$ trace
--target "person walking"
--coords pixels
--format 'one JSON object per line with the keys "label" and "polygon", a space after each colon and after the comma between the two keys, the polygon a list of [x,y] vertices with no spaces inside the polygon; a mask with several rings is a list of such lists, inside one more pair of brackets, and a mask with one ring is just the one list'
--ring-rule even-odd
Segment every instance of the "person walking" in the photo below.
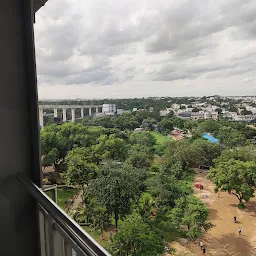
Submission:
{"label": "person walking", "polygon": [[233,219],[234,219],[234,223],[238,222],[237,221],[236,216],[234,216]]}
{"label": "person walking", "polygon": [[113,238],[113,236],[112,231],[109,232],[109,238],[111,242]]}
{"label": "person walking", "polygon": [[207,253],[206,252],[206,248],[204,246],[203,248],[202,251],[203,249],[203,254]]}
{"label": "person walking", "polygon": [[201,250],[203,250],[204,244],[201,240],[200,243]]}
{"label": "person walking", "polygon": [[240,228],[238,229],[239,237],[241,235],[242,229]]}

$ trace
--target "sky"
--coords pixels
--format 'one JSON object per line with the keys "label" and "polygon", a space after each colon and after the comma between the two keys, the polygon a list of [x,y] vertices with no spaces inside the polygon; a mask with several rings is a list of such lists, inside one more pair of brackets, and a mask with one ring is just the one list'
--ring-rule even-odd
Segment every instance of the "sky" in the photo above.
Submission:
{"label": "sky", "polygon": [[36,15],[35,36],[38,81],[39,99],[103,98],[124,98],[169,96],[239,95],[256,95],[256,0],[48,0],[44,7],[40,9]]}

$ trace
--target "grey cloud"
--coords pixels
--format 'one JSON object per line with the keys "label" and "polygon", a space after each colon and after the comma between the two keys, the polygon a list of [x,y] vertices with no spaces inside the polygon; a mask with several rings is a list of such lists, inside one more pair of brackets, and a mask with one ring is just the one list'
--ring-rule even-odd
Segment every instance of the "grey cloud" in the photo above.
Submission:
{"label": "grey cloud", "polygon": [[224,4],[221,8],[221,12],[223,16],[223,20],[226,26],[229,27],[234,28],[235,30],[232,35],[233,35],[233,38],[241,40],[247,37],[248,38],[255,38],[256,36],[256,2],[252,0],[247,0],[243,1],[237,0],[231,0],[228,4]]}
{"label": "grey cloud", "polygon": [[150,75],[152,75],[152,80],[157,81],[173,81],[183,79],[192,79],[196,78],[201,75],[211,73],[217,71],[222,71],[231,69],[237,65],[235,64],[231,64],[221,65],[223,64],[217,65],[196,65],[191,67],[186,64],[186,65],[181,66],[183,67],[181,68],[177,65],[169,65],[162,68],[158,71],[155,74],[154,72]]}
{"label": "grey cloud", "polygon": [[203,50],[213,48],[217,46],[217,43],[211,42],[211,35],[223,29],[223,25],[219,16],[218,9],[214,8],[210,10],[208,7],[212,5],[213,1],[183,1],[183,5],[170,6],[169,9],[164,10],[159,14],[158,29],[154,35],[146,41],[146,47],[147,51],[153,53],[158,53],[164,51],[172,52],[180,56],[184,54],[187,56],[192,56],[200,54]]}
{"label": "grey cloud", "polygon": [[233,38],[239,39],[252,38],[256,36],[256,1],[245,0],[247,1],[236,0],[224,1],[225,4],[221,4],[218,6],[216,1],[191,1],[187,0],[183,5],[177,5],[176,7],[170,6],[170,8],[162,12],[159,18],[159,27],[157,32],[147,41],[146,46],[147,51],[154,53],[156,53],[164,51],[173,52],[179,55],[186,54],[184,55],[189,56],[188,51],[184,45],[188,45],[191,55],[197,55],[211,48],[215,48],[219,42],[215,42],[211,47],[209,43],[212,39],[212,35],[230,28],[234,28]]}
{"label": "grey cloud", "polygon": [[234,76],[246,76],[251,74],[256,66],[254,59],[256,48],[247,46],[253,45],[256,34],[256,0],[200,0],[196,1],[188,0],[121,0],[85,0],[49,0],[44,8],[39,11],[35,28],[36,42],[37,64],[40,84],[75,85],[109,85],[133,83],[141,83],[149,81],[158,81],[160,86],[162,81],[178,81],[182,83],[188,79],[222,79]]}

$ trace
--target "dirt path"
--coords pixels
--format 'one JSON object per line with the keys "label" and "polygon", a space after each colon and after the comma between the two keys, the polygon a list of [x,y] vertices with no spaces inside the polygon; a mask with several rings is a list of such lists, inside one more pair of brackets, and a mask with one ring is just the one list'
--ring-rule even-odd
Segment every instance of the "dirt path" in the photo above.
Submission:
{"label": "dirt path", "polygon": [[82,201],[82,197],[83,193],[82,188],[77,194],[74,199],[73,206],[72,204],[72,209],[76,209],[78,206]]}
{"label": "dirt path", "polygon": [[[209,208],[209,219],[215,226],[203,236],[201,240],[204,242],[207,251],[205,255],[214,256],[256,256],[256,201],[254,197],[250,202],[246,204],[246,210],[238,210],[237,205],[238,201],[234,195],[230,195],[225,192],[220,192],[218,199],[218,194],[214,193],[214,185],[206,178],[206,174],[197,170],[197,173],[195,183],[201,183],[205,186],[203,190],[195,189],[196,196],[206,203]],[[186,252],[189,250],[191,255],[203,255],[199,247],[199,240],[191,242],[182,249],[179,248],[177,251],[182,251]],[[242,235],[238,236],[238,228],[242,228]],[[202,195],[209,195],[208,199],[202,199]],[[235,215],[237,218],[237,223],[232,222]],[[178,245],[173,244],[174,248]]]}

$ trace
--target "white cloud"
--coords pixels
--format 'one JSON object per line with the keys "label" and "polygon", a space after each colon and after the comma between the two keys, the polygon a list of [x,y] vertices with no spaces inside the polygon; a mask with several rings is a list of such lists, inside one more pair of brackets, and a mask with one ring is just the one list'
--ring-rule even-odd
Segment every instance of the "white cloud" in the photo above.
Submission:
{"label": "white cloud", "polygon": [[45,6],[37,14],[35,27],[39,93],[39,98],[74,98],[168,96],[201,95],[217,94],[234,95],[256,94],[255,75],[256,62],[255,58],[256,52],[255,42],[256,36],[256,0],[200,0],[196,1],[188,0],[103,0],[49,0]]}

